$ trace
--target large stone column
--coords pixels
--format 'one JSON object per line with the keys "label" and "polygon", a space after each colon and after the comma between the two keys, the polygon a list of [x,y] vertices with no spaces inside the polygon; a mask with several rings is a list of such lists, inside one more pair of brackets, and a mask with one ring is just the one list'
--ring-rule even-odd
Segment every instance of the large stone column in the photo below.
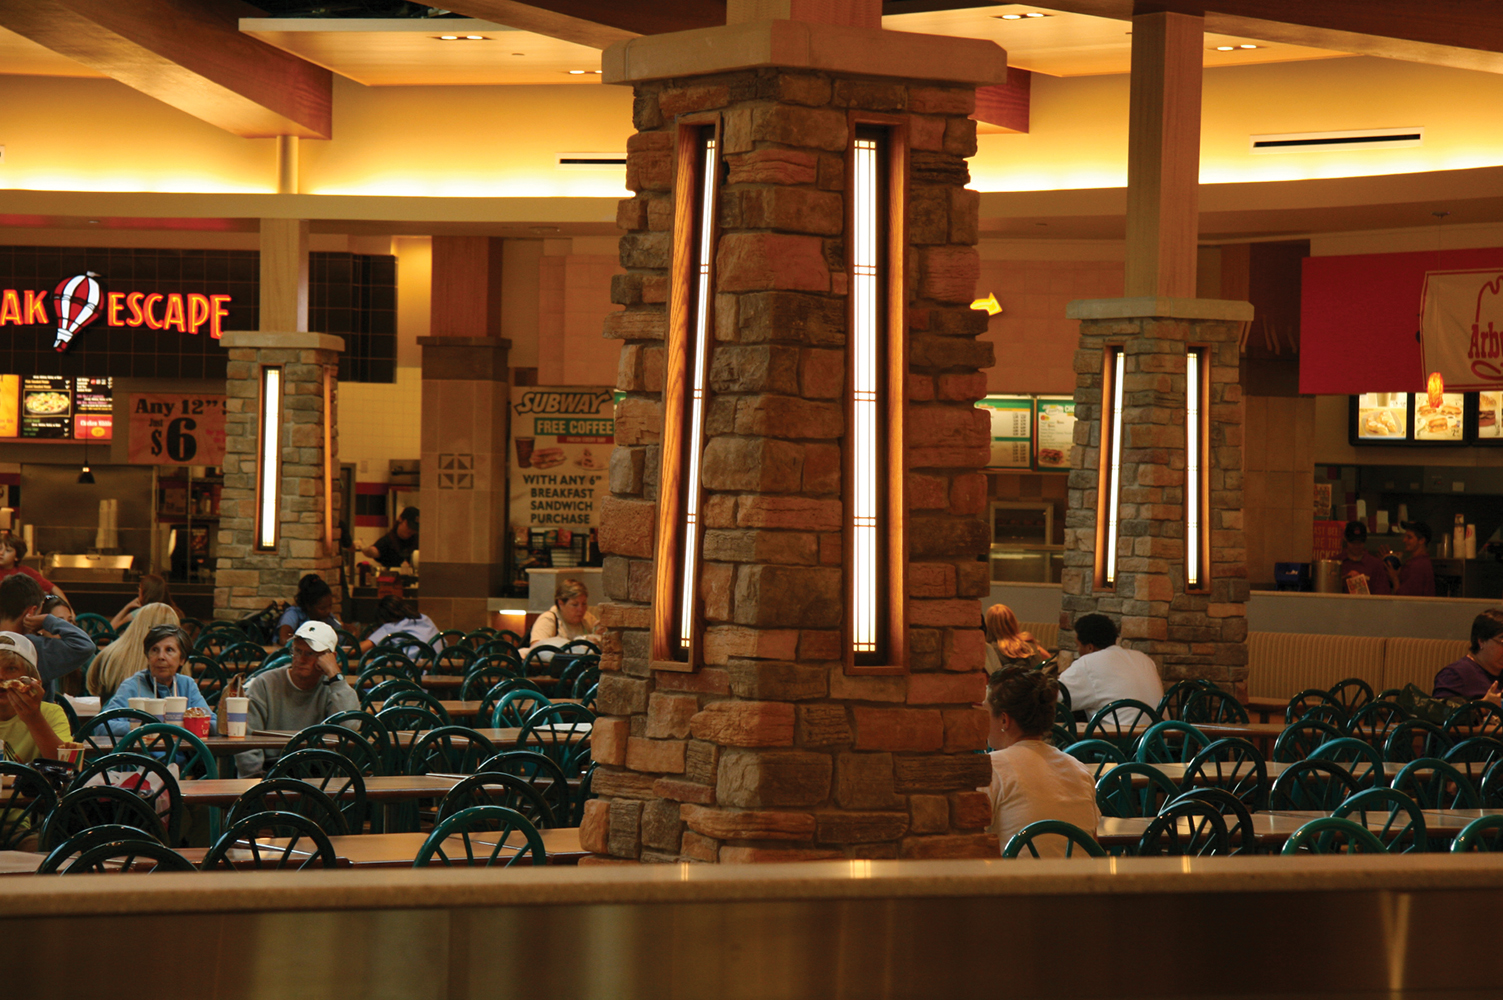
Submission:
{"label": "large stone column", "polygon": [[[240,618],[265,608],[271,601],[290,601],[303,574],[318,572],[339,595],[337,493],[332,492],[332,473],[337,467],[337,379],[343,338],[308,331],[308,223],[304,220],[267,219],[261,221],[259,331],[223,333],[220,345],[230,351],[226,382],[226,448],[215,582],[215,617]],[[275,548],[263,550],[255,543],[263,406],[277,408],[280,457]],[[269,365],[282,369],[281,396],[261,400],[261,371]]]}
{"label": "large stone column", "polygon": [[[603,860],[746,862],[827,858],[951,857],[996,854],[983,787],[991,775],[985,745],[980,596],[987,594],[984,464],[988,454],[987,420],[973,405],[984,393],[991,346],[977,341],[986,317],[969,309],[978,272],[977,208],[964,159],[975,151],[974,84],[1002,81],[1006,59],[992,44],[885,32],[876,27],[879,5],[867,3],[868,27],[765,20],[625,42],[604,55],[606,81],[634,84],[636,134],[628,142],[628,186],[637,193],[620,204],[622,275],[605,335],[623,340],[610,496],[602,509],[606,642],[593,751],[598,768],[580,837]],[[847,304],[845,165],[853,110],[889,114],[906,126],[911,149],[905,285],[909,343],[907,488],[909,657],[887,676],[847,674],[843,657],[842,450],[850,446],[845,426]],[[651,659],[651,605],[658,566],[653,562],[658,496],[676,115],[720,112],[726,165],[717,212],[714,331],[703,465],[703,663],[693,670],[663,669]]]}
{"label": "large stone column", "polygon": [[509,341],[500,337],[502,239],[487,237],[434,236],[431,336],[418,339],[422,349],[421,607],[442,628],[475,629],[486,623],[488,598],[499,593],[505,579],[507,553]]}

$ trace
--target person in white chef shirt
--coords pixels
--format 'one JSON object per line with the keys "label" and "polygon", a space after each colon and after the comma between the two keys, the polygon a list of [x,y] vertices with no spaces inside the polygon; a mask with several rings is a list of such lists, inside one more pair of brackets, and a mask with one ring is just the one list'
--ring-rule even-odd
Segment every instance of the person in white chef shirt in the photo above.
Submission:
{"label": "person in white chef shirt", "polygon": [[1114,622],[1105,615],[1093,613],[1082,616],[1073,623],[1078,646],[1076,658],[1059,678],[1059,684],[1070,691],[1072,711],[1083,714],[1088,718],[1103,706],[1122,699],[1133,699],[1155,708],[1163,696],[1163,686],[1155,661],[1140,652],[1117,646],[1118,630]]}

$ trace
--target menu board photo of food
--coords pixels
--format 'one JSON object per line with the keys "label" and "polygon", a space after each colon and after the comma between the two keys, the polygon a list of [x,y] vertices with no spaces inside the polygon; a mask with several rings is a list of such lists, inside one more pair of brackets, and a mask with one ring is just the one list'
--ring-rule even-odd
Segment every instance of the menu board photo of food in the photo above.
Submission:
{"label": "menu board photo of food", "polygon": [[1419,394],[1415,398],[1414,437],[1415,441],[1425,441],[1461,443],[1463,436],[1463,418],[1465,395],[1458,393],[1443,393],[1434,401],[1439,405],[1432,405],[1430,396]]}
{"label": "menu board photo of food", "polygon": [[1034,396],[990,395],[977,402],[977,406],[988,410],[991,422],[991,452],[989,469],[1031,469],[1033,460]]}
{"label": "menu board photo of food", "polygon": [[1503,408],[1503,390],[1478,392],[1478,407],[1476,429],[1477,440],[1503,441],[1503,434],[1500,434],[1500,408]]}
{"label": "menu board photo of food", "polygon": [[21,437],[58,439],[71,437],[72,423],[72,399],[69,379],[65,377],[25,377],[22,386],[21,413]]}
{"label": "menu board photo of food", "polygon": [[25,376],[0,374],[0,439],[76,440],[102,442],[112,440],[113,404],[113,379],[108,377]]}
{"label": "menu board photo of food", "polygon": [[1408,409],[1409,393],[1365,393],[1357,396],[1356,438],[1360,441],[1385,441],[1402,442],[1408,438]]}
{"label": "menu board photo of food", "polygon": [[1070,468],[1070,458],[1075,425],[1075,405],[1073,397],[1057,397],[1039,396],[1037,402],[1036,429],[1036,465],[1039,470],[1066,470]]}

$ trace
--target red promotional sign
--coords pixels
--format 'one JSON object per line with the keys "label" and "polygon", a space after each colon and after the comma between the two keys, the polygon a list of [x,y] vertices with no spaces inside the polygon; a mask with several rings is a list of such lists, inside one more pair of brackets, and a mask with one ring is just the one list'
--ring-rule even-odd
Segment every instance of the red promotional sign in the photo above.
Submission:
{"label": "red promotional sign", "polygon": [[128,461],[132,464],[199,465],[217,466],[223,463],[225,449],[224,395],[132,394],[130,398]]}

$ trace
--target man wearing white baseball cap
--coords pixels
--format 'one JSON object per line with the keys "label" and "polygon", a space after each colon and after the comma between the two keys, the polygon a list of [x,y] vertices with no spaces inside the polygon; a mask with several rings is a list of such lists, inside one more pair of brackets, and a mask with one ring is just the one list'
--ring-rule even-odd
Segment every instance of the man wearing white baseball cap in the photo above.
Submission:
{"label": "man wearing white baseball cap", "polygon": [[[249,684],[246,691],[249,702],[247,721],[249,730],[297,731],[318,723],[335,713],[359,708],[358,697],[340,672],[335,652],[337,636],[333,628],[320,621],[307,621],[297,629],[292,640],[292,660],[289,665],[260,675]],[[275,752],[247,751],[236,756],[237,773],[241,778],[261,776],[269,759],[275,760]]]}
{"label": "man wearing white baseball cap", "polygon": [[72,736],[66,715],[60,706],[42,701],[45,693],[40,680],[35,646],[29,638],[16,632],[0,631],[0,735],[6,759],[28,762],[38,757],[55,757],[60,745],[71,740]]}

